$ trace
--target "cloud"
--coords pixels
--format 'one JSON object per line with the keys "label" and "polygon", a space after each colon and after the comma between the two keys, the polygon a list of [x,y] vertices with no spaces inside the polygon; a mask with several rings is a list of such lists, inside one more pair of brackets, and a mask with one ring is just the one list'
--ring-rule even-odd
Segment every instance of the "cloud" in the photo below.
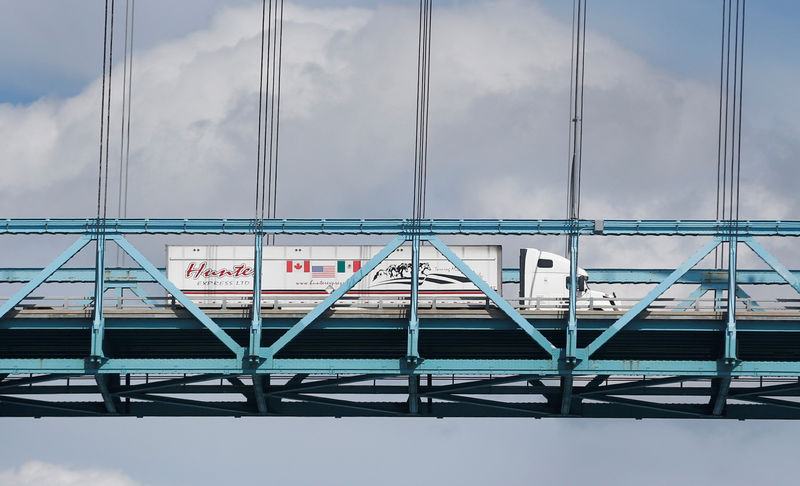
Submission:
{"label": "cloud", "polygon": [[[427,214],[433,217],[490,217],[559,218],[564,215],[568,132],[570,29],[537,3],[500,1],[446,5],[436,10],[434,20]],[[286,6],[281,110],[278,215],[282,217],[404,217],[410,213],[413,157],[417,11],[413,7],[390,4],[369,8],[341,7],[313,8],[291,3]],[[260,4],[220,9],[204,26],[182,36],[138,49],[135,58],[129,213],[131,217],[251,217],[254,206]],[[717,87],[663,71],[597,31],[590,31],[587,44],[582,215],[587,218],[713,218],[716,174]],[[68,98],[46,97],[26,105],[0,104],[0,158],[6,165],[0,183],[0,206],[5,216],[91,216],[95,213],[99,133],[99,78]],[[798,149],[795,126],[772,124],[754,100],[748,102],[755,123],[746,126],[742,200],[746,217],[795,214],[799,205],[793,196],[796,176],[790,169]],[[120,100],[115,96],[112,119],[111,215],[115,214]],[[115,67],[114,90],[119,95],[122,69]]]}
{"label": "cloud", "polygon": [[108,470],[92,468],[73,468],[37,461],[32,461],[24,464],[18,468],[14,468],[0,472],[0,486],[140,486],[144,485],[119,472]]}

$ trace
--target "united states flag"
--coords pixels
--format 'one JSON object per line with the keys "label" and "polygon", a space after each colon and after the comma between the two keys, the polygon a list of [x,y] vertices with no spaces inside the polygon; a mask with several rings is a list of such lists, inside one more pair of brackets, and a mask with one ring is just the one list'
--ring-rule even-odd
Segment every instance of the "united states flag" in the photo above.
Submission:
{"label": "united states flag", "polygon": [[323,265],[319,266],[315,265],[311,267],[312,273],[312,278],[331,278],[335,277],[336,273],[336,265]]}

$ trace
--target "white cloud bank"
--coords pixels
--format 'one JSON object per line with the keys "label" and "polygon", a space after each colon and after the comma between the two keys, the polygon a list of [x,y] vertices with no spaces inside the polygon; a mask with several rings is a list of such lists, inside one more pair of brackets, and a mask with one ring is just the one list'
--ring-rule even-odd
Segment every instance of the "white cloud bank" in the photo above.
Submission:
{"label": "white cloud bank", "polygon": [[94,468],[73,468],[37,461],[32,461],[26,463],[18,468],[0,471],[0,486],[144,486],[144,485],[119,472]]}
{"label": "white cloud bank", "polygon": [[[559,218],[565,214],[570,29],[536,3],[509,1],[466,3],[437,9],[434,18],[428,199],[429,217]],[[278,215],[284,217],[401,217],[409,214],[413,153],[417,11],[411,6],[382,5],[372,9],[346,7],[308,8],[286,4]],[[129,215],[133,217],[251,217],[254,193],[260,5],[221,9],[209,27],[137,53],[135,64]],[[583,188],[583,215],[588,218],[713,218],[716,162],[717,87],[668,74],[595,32],[590,32],[587,47]],[[0,157],[5,171],[0,183],[1,216],[90,216],[94,213],[99,130],[99,84],[99,79],[69,99],[45,98],[23,107],[0,103]],[[765,218],[796,214],[800,208],[793,194],[799,175],[787,169],[797,151],[796,126],[769,132],[747,126],[745,135],[743,217]],[[120,104],[116,98],[112,128],[112,165],[117,163]],[[753,97],[745,105],[761,127],[768,126]],[[116,66],[114,86],[119,95],[122,69]],[[116,176],[112,166],[112,201]]]}

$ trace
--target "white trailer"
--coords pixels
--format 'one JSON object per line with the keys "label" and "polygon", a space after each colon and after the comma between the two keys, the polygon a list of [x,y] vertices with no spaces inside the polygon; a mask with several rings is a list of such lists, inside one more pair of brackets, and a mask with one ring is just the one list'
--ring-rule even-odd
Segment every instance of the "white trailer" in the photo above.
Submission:
{"label": "white trailer", "polygon": [[[357,271],[384,247],[361,244],[361,246],[264,246],[262,256],[262,301],[265,306],[284,306],[313,304],[323,299]],[[167,277],[199,306],[216,307],[222,306],[241,307],[252,303],[254,247],[250,246],[181,246],[169,245],[167,249]],[[419,291],[421,305],[432,305],[434,298],[439,304],[479,303],[484,296],[460,271],[433,247],[424,245],[420,248]],[[400,305],[409,301],[411,277],[411,247],[403,246],[393,252],[349,292],[345,296],[343,302],[356,299],[362,303],[378,305]],[[502,293],[501,246],[454,246],[449,248],[495,290]]]}
{"label": "white trailer", "polygon": [[[358,246],[264,246],[262,256],[262,304],[267,307],[309,306],[318,303],[342,284],[384,247],[362,245]],[[252,304],[254,248],[250,246],[167,246],[167,277],[197,304],[206,307],[246,307]],[[520,249],[520,307],[524,309],[565,310],[568,304],[570,264],[568,258],[531,248]],[[418,270],[420,306],[464,307],[485,302],[485,295],[432,246],[420,247],[420,265]],[[348,303],[363,306],[408,306],[411,281],[411,247],[403,246],[393,252],[344,296],[339,305]],[[454,246],[450,249],[495,290],[502,295],[502,252],[500,246]],[[586,270],[578,268],[577,304],[579,309],[612,310],[616,308],[612,296],[588,288]]]}

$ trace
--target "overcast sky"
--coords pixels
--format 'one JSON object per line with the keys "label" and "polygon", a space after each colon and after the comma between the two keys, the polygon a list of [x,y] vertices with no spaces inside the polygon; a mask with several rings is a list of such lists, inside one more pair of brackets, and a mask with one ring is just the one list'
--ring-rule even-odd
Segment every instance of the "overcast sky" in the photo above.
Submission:
{"label": "overcast sky", "polygon": [[[66,479],[56,484],[200,485],[276,476],[279,483],[322,484],[490,483],[529,484],[535,477],[572,484],[600,477],[619,484],[674,484],[678,481],[741,484],[785,477],[791,469],[796,424],[545,420],[158,420],[44,420],[2,420],[0,485],[38,484],[42,474]],[[562,218],[566,212],[571,2],[554,0],[486,1],[436,1],[433,24],[428,197],[428,217]],[[583,216],[589,218],[714,218],[720,33],[720,1],[589,0],[585,95]],[[414,141],[417,1],[307,1],[286,2],[278,206],[279,217],[405,217],[410,215]],[[128,213],[132,217],[252,217],[256,155],[260,1],[137,1]],[[24,1],[0,0],[0,217],[93,217],[96,201],[103,1]],[[749,1],[744,100],[741,215],[746,219],[797,218],[799,172],[795,169],[800,141],[799,102],[796,91],[800,5],[790,0]],[[596,241],[582,241],[582,266],[676,265],[701,243],[696,239]],[[54,256],[67,239],[4,238],[0,266],[35,266]],[[122,65],[114,65],[110,215],[115,215]],[[799,265],[791,240],[765,242],[791,266]],[[509,247],[536,246],[561,251],[560,239],[510,240]],[[164,239],[140,242],[155,263],[162,263]]]}

